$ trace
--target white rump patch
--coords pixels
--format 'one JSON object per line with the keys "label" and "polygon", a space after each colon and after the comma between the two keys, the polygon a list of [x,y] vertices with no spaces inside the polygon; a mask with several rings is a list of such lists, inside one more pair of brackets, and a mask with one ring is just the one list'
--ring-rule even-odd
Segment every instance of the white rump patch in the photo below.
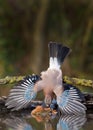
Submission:
{"label": "white rump patch", "polygon": [[60,69],[60,63],[59,65],[58,61],[56,57],[52,58],[54,57],[50,57],[49,66],[49,68],[54,69]]}

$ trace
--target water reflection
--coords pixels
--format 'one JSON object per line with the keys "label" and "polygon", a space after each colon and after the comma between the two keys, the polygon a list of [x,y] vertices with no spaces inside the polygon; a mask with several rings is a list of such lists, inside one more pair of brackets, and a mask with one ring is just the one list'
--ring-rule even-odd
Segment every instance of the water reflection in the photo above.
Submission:
{"label": "water reflection", "polygon": [[[31,115],[30,118],[28,116],[25,118],[23,117],[18,117],[11,115],[13,116],[10,116],[4,120],[3,119],[3,124],[5,124],[7,129],[6,130],[8,129],[9,130],[9,129],[14,130],[37,130],[41,129],[42,130],[42,129],[47,130],[79,130],[84,125],[86,121],[86,117],[85,115],[79,116],[74,116],[76,115],[70,116],[72,115],[68,116],[63,116],[58,119],[58,117],[55,117],[55,119],[43,121],[40,125],[40,122],[37,122],[35,118],[34,120],[34,124],[33,125],[33,120],[28,121],[26,118],[28,117],[30,119],[32,119]],[[43,123],[43,127],[42,125]],[[41,128],[40,126],[41,124]]]}
{"label": "water reflection", "polygon": [[5,120],[4,122],[7,126],[9,130],[33,130],[32,126],[26,122],[26,120],[22,118],[12,116],[12,117]]}
{"label": "water reflection", "polygon": [[72,115],[68,115],[66,116],[62,116],[59,120],[57,124],[57,130],[80,130],[78,129],[82,128],[83,124],[84,125],[86,121],[87,120],[85,115],[80,116]]}

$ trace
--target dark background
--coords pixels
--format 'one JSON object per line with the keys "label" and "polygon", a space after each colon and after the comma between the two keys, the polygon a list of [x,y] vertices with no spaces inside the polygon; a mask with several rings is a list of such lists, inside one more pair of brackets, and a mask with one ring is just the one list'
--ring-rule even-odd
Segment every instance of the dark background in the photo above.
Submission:
{"label": "dark background", "polygon": [[26,75],[34,73],[39,75],[41,71],[47,69],[48,65],[48,45],[49,41],[53,41],[58,42],[65,44],[70,47],[72,51],[70,55],[65,61],[63,65],[63,71],[64,75],[68,75],[70,76],[83,78],[92,79],[93,73],[93,0],[66,0],[68,1],[62,0],[1,0],[0,3],[0,76],[2,77],[8,75]]}

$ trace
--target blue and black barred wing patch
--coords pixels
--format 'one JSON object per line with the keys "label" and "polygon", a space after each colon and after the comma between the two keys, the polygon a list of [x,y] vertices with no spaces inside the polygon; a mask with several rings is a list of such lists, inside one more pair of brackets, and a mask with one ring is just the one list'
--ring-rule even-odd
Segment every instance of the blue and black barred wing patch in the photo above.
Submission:
{"label": "blue and black barred wing patch", "polygon": [[77,89],[73,87],[70,87],[70,89],[66,90],[59,96],[57,96],[57,103],[59,107],[62,112],[62,113],[67,114],[73,114],[77,115],[84,114],[86,110],[86,107],[83,105],[82,100],[79,95]]}
{"label": "blue and black barred wing patch", "polygon": [[30,75],[26,77],[15,86],[10,90],[10,93],[6,101],[6,104],[4,104],[8,107],[6,108],[12,108],[12,110],[20,110],[18,109],[26,108],[31,102],[31,100],[35,99],[35,98],[37,94],[34,90],[34,86],[37,81],[40,80],[40,77],[36,75],[32,75],[32,76]]}

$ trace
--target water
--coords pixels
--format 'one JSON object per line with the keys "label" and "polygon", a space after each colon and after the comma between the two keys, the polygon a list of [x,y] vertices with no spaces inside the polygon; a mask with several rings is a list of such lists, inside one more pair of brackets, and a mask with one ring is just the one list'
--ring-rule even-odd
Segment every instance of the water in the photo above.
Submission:
{"label": "water", "polygon": [[[88,114],[80,116],[74,116],[76,115],[70,116],[61,116],[57,115],[55,116],[51,116],[51,118],[45,120],[40,117],[36,117],[34,115],[34,117],[32,116],[30,111],[26,111],[22,112],[12,112],[11,114],[11,112],[0,114],[0,130],[93,130],[93,112],[89,112]],[[10,87],[4,85],[0,87],[0,96],[8,95]],[[86,91],[84,88],[84,91],[93,92],[93,89],[89,88],[89,90],[87,87]],[[82,87],[81,88],[82,90]]]}
{"label": "water", "polygon": [[7,114],[7,116],[4,116],[0,118],[0,130],[93,130],[93,115],[91,114],[79,116],[69,116],[57,117],[56,115],[56,117],[49,120],[42,121],[38,120],[38,121],[34,118],[32,117],[30,113],[28,114],[22,114],[22,113],[18,115],[13,115],[13,112],[11,115]]}

